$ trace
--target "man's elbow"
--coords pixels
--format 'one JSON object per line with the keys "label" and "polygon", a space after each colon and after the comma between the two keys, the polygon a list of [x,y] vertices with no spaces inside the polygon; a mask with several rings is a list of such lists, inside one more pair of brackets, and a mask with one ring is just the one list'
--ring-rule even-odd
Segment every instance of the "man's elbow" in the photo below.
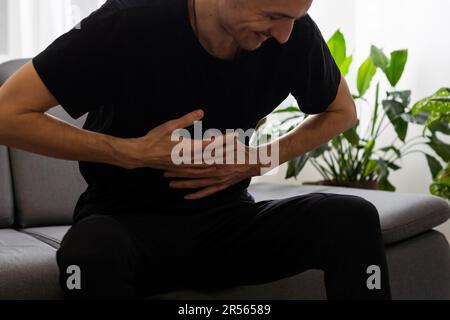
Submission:
{"label": "man's elbow", "polygon": [[340,119],[339,122],[346,124],[347,129],[353,128],[357,123],[358,119],[357,111],[355,102],[353,100],[349,100],[344,103],[341,102],[340,104],[334,103],[325,111],[339,116]]}
{"label": "man's elbow", "polygon": [[350,104],[349,110],[349,117],[351,120],[351,127],[349,128],[353,128],[357,124],[358,120],[358,116],[355,102],[352,100]]}

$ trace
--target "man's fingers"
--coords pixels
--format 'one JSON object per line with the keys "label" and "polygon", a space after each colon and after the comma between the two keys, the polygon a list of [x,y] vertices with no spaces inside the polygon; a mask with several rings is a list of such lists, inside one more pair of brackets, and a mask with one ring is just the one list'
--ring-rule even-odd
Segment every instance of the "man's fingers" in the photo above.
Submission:
{"label": "man's fingers", "polygon": [[193,125],[196,121],[200,121],[204,116],[204,112],[201,110],[196,110],[181,117],[177,119],[171,120],[167,122],[164,124],[165,128],[166,129],[171,133],[178,129],[181,129],[189,127]]}
{"label": "man's fingers", "polygon": [[192,180],[174,181],[170,182],[170,187],[174,189],[193,189],[205,187],[217,184],[218,181],[214,179],[196,179]]}
{"label": "man's fingers", "polygon": [[174,169],[165,172],[165,174],[164,174],[166,178],[200,178],[209,177],[216,172],[217,172],[217,168],[215,166],[211,167],[205,168],[190,169],[186,168]]}
{"label": "man's fingers", "polygon": [[235,132],[229,132],[224,135],[216,136],[206,139],[203,140],[203,147],[206,147],[213,143],[214,143],[214,146],[219,146],[221,147],[227,145],[233,145],[235,138],[239,135]]}
{"label": "man's fingers", "polygon": [[186,163],[188,164],[183,164],[177,165],[173,164],[170,168],[165,168],[167,172],[168,171],[182,171],[188,169],[193,169],[197,170],[204,169],[208,169],[212,167],[213,165],[206,163],[191,163],[193,164]]}

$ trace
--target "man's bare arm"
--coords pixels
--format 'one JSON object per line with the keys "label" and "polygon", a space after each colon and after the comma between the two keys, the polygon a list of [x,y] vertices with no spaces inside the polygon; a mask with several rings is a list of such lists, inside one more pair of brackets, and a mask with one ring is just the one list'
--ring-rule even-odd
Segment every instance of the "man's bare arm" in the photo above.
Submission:
{"label": "man's bare arm", "polygon": [[204,117],[202,112],[191,113],[181,118],[170,121],[150,131],[146,137],[134,139],[123,139],[81,129],[45,113],[59,104],[43,83],[30,61],[16,72],[0,89],[0,145],[4,145],[51,157],[68,160],[106,163],[130,169],[142,167],[152,167],[162,169],[171,167],[170,154],[173,146],[169,143],[171,133],[177,128],[187,127]]}
{"label": "man's bare arm", "polygon": [[357,118],[357,114],[355,104],[344,77],[342,77],[337,96],[333,102],[324,113],[309,117],[297,128],[285,136],[279,139],[280,160],[280,164],[284,163],[313,150],[326,143],[335,137],[351,128],[356,124]]}

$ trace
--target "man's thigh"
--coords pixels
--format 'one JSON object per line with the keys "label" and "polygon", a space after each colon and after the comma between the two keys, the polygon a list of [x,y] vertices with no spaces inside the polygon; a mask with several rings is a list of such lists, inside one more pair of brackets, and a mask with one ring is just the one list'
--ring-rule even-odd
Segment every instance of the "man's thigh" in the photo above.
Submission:
{"label": "man's thigh", "polygon": [[274,281],[294,275],[309,269],[321,269],[323,264],[321,251],[324,242],[319,239],[327,236],[326,221],[323,215],[333,211],[333,200],[322,204],[322,200],[332,197],[338,197],[342,199],[340,195],[320,193],[313,193],[279,200],[261,201],[238,208],[232,214],[233,222],[223,227],[230,229],[220,231],[225,237],[214,246],[214,241],[208,253],[203,251],[191,256],[191,265],[197,267],[189,269],[191,273],[184,276],[189,285],[204,287],[218,286],[222,287],[251,284],[259,284]]}

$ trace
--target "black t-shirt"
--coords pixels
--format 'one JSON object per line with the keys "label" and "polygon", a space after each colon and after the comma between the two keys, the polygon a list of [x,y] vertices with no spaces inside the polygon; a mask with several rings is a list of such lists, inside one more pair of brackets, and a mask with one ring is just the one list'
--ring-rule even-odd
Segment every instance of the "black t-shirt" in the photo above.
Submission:
{"label": "black t-shirt", "polygon": [[[60,37],[33,59],[33,64],[45,84],[66,111],[75,119],[89,113],[84,129],[123,138],[135,138],[145,136],[152,128],[200,108],[204,110],[203,129],[216,128],[225,133],[226,129],[254,129],[258,121],[270,113],[291,93],[297,100],[302,111],[309,115],[323,112],[336,97],[341,75],[317,26],[308,15],[296,22],[290,40],[283,46],[271,38],[255,51],[245,51],[233,61],[219,59],[209,54],[198,41],[190,24],[187,0],[110,0],[81,22],[80,28],[75,28]],[[75,215],[83,216],[95,211],[112,212],[145,208],[150,211],[156,207],[167,208],[170,204],[177,208],[213,205],[238,199],[250,199],[247,190],[249,178],[219,193],[197,201],[187,201],[182,197],[196,190],[176,190],[169,188],[169,180],[163,176],[164,171],[147,168],[131,170],[100,163],[80,162],[80,170],[89,186],[78,202]]]}

